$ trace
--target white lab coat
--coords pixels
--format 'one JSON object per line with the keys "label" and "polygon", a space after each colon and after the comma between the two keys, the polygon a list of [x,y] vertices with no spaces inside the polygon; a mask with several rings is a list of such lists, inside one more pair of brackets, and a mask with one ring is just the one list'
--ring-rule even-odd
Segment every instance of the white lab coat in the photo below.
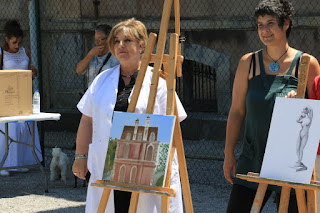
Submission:
{"label": "white lab coat", "polygon": [[[120,71],[120,65],[119,65],[97,76],[80,101],[77,106],[81,113],[92,118],[93,122],[92,142],[89,146],[88,161],[88,168],[91,174],[90,181],[88,187],[86,205],[86,212],[89,213],[97,212],[103,188],[92,187],[90,183],[94,183],[98,179],[102,179],[106,154],[107,150],[112,121],[113,110],[115,105],[117,94]],[[183,212],[181,189],[178,162],[176,152],[172,164],[171,187],[176,190],[176,198],[170,198],[170,212],[178,213]],[[140,194],[137,213],[161,213],[161,197],[147,194]],[[151,67],[148,67],[140,93],[135,112],[138,113],[145,113],[146,111],[152,76]],[[166,114],[167,92],[166,81],[160,78],[159,80],[157,93],[154,110],[154,114]],[[180,121],[184,120],[187,115],[178,97],[176,97]],[[114,206],[113,191],[112,191],[107,205],[106,212],[110,213],[114,212]]]}

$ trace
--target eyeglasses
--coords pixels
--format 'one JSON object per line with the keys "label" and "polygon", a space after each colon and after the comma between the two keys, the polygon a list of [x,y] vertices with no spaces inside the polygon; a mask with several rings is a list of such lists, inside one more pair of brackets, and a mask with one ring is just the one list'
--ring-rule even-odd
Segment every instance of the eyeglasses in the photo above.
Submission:
{"label": "eyeglasses", "polygon": [[95,43],[99,43],[107,39],[107,37],[104,38],[96,40],[95,39]]}

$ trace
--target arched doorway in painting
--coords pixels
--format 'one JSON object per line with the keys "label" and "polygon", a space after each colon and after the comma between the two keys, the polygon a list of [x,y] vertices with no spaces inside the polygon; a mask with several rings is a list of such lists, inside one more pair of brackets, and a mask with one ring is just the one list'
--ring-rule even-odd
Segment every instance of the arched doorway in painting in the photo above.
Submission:
{"label": "arched doorway in painting", "polygon": [[142,132],[139,132],[138,135],[138,141],[142,141],[143,138],[141,137],[143,136]]}
{"label": "arched doorway in painting", "polygon": [[129,157],[130,145],[126,143],[124,146],[123,157],[123,158],[127,159]]}
{"label": "arched doorway in painting", "polygon": [[125,173],[126,169],[125,165],[122,165],[120,168],[118,181],[121,182],[125,182]]}
{"label": "arched doorway in painting", "polygon": [[132,135],[129,131],[126,135],[126,140],[131,140],[131,137]]}
{"label": "arched doorway in painting", "polygon": [[155,141],[155,133],[153,132],[151,132],[149,137],[149,141]]}
{"label": "arched doorway in painting", "polygon": [[151,161],[153,156],[153,151],[154,147],[151,145],[150,144],[147,148],[146,160],[149,161]]}
{"label": "arched doorway in painting", "polygon": [[137,167],[135,166],[133,166],[130,173],[130,183],[135,184],[136,177],[137,171]]}

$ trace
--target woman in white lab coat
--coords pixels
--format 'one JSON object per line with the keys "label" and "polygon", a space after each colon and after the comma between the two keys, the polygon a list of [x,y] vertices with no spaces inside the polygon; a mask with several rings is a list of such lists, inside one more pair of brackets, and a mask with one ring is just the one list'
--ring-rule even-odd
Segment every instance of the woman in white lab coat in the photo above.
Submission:
{"label": "woman in white lab coat", "polygon": [[[103,189],[91,186],[89,185],[102,177],[112,121],[113,111],[127,111],[128,104],[141,62],[141,55],[144,50],[147,38],[147,32],[145,26],[141,22],[134,19],[129,19],[115,25],[109,35],[108,40],[111,53],[120,61],[120,65],[98,75],[78,104],[78,108],[82,114],[77,135],[75,160],[73,166],[73,172],[78,177],[84,179],[88,169],[91,174],[90,181],[88,187],[86,206],[86,212],[97,212]],[[177,157],[175,153],[172,165],[171,183],[170,187],[176,189],[176,198],[170,198],[170,212],[183,212],[182,199]],[[119,213],[124,212],[128,212],[130,201],[131,193],[119,191],[112,191],[107,205],[106,212],[114,212]],[[155,213],[161,211],[161,197],[153,195],[141,194],[139,198],[138,208],[137,212]],[[137,113],[145,113],[146,111],[152,76],[151,67],[148,67],[139,96],[135,111]],[[154,110],[154,114],[166,114],[167,92],[166,81],[160,78],[157,93]],[[181,121],[186,118],[186,114],[177,96],[176,98],[178,107],[179,119]]]}

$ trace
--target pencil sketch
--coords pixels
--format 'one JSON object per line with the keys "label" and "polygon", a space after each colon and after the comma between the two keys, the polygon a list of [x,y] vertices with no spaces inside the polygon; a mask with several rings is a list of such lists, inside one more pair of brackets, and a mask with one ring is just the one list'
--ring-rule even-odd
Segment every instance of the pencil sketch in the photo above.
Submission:
{"label": "pencil sketch", "polygon": [[320,139],[320,133],[319,129],[320,123],[320,100],[282,98],[278,97],[276,100],[273,112],[266,146],[260,173],[260,177],[309,184],[314,166]]}
{"label": "pencil sketch", "polygon": [[297,161],[295,164],[296,170],[296,172],[307,170],[307,168],[302,162],[303,156],[303,152],[306,145],[308,141],[309,134],[309,130],[312,122],[313,114],[313,109],[309,106],[308,106],[304,108],[303,109],[297,121],[301,126],[298,137],[296,145],[296,152],[298,160]]}

